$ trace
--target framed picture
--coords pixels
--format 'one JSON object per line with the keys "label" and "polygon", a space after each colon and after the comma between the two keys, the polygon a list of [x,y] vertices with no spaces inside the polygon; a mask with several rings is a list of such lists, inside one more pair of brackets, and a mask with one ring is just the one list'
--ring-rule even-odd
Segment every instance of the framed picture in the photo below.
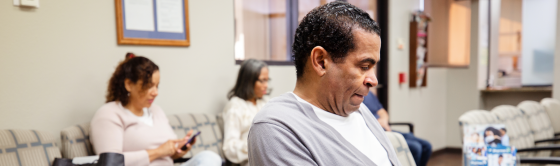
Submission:
{"label": "framed picture", "polygon": [[115,0],[117,27],[117,40],[119,45],[146,45],[169,46],[190,46],[188,7],[188,0]]}

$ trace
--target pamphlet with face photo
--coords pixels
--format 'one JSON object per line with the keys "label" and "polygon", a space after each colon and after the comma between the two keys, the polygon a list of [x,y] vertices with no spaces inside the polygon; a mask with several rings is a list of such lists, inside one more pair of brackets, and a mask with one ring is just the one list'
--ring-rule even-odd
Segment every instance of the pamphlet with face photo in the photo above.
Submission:
{"label": "pamphlet with face photo", "polygon": [[473,147],[468,147],[468,151],[466,153],[465,160],[463,160],[468,162],[464,165],[473,166],[487,166],[488,161],[487,163],[488,158],[486,156],[486,147],[484,146],[471,146]]}
{"label": "pamphlet with face photo", "polygon": [[509,146],[509,137],[507,134],[507,130],[504,124],[490,124],[488,125],[468,125],[464,127],[464,145],[467,146],[497,146],[495,145]]}
{"label": "pamphlet with face photo", "polygon": [[517,164],[516,155],[516,149],[509,144],[509,137],[505,125],[501,124],[489,124],[485,125],[465,125],[463,129],[464,136],[463,141],[463,149],[464,165],[469,166],[514,166]]}
{"label": "pamphlet with face photo", "polygon": [[516,159],[516,149],[512,147],[508,146],[495,146],[493,147],[489,147],[487,150],[488,161],[488,166],[515,166],[517,160]]}

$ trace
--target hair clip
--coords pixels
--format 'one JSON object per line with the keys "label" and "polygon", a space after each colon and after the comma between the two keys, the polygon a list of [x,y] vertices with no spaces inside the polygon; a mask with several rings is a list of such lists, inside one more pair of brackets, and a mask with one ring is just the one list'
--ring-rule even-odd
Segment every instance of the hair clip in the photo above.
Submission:
{"label": "hair clip", "polygon": [[135,54],[133,53],[127,53],[126,55],[126,59],[131,59],[135,57]]}

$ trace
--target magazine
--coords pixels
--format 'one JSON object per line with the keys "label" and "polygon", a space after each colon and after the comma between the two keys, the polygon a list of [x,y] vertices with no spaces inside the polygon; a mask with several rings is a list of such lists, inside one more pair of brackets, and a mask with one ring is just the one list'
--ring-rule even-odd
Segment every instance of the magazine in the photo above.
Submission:
{"label": "magazine", "polygon": [[509,145],[509,137],[505,125],[501,124],[488,124],[486,125],[465,125],[463,129],[464,134],[463,143],[464,164],[467,166],[515,166],[517,162],[516,153],[516,149]]}
{"label": "magazine", "polygon": [[488,161],[488,166],[515,166],[516,164],[516,149],[512,147],[508,146],[496,146],[492,147],[489,147],[487,151]]}

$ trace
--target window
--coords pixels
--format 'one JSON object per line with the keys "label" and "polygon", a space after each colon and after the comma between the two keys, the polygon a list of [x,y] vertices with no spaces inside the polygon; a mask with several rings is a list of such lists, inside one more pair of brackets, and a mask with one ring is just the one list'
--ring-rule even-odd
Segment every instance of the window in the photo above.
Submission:
{"label": "window", "polygon": [[[309,11],[322,4],[334,1],[335,0],[234,0],[235,12],[235,59],[238,63],[245,59],[257,59],[265,61],[270,65],[291,65],[291,46],[293,42],[293,37],[298,24]],[[375,19],[376,0],[346,0],[350,3],[369,13]]]}
{"label": "window", "polygon": [[470,63],[470,24],[471,20],[470,16],[471,6],[470,7],[471,1],[441,0],[425,0],[425,11],[432,19],[428,26],[428,46],[427,62],[429,67],[468,67]]}
{"label": "window", "polygon": [[488,87],[497,89],[506,88],[516,88],[524,86],[548,86],[552,85],[553,79],[553,66],[554,58],[556,25],[557,0],[541,0],[529,1],[519,0],[497,1],[485,0],[480,3],[487,3],[490,13],[488,16],[491,22],[489,28],[489,52],[487,78]]}

